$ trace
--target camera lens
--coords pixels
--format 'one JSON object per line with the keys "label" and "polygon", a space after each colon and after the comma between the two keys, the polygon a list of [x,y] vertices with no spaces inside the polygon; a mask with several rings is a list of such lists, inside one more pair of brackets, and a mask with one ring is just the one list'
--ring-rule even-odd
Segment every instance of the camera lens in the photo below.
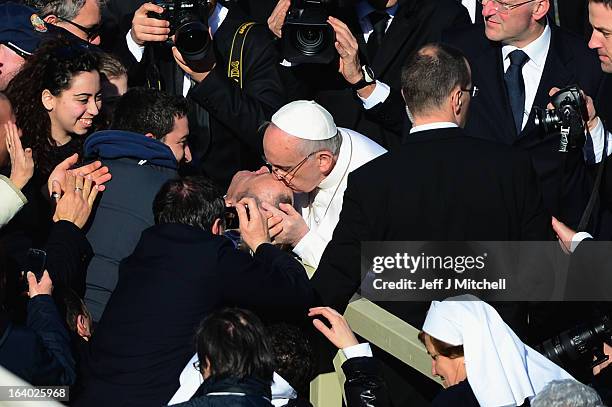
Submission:
{"label": "camera lens", "polygon": [[322,28],[316,27],[303,27],[295,31],[295,40],[294,38],[295,48],[303,54],[308,56],[318,54],[325,46],[325,32]]}
{"label": "camera lens", "polygon": [[194,22],[192,21],[182,26],[176,31],[175,44],[177,48],[186,59],[195,60],[203,60],[206,56],[210,47],[211,40],[206,26],[200,22]]}

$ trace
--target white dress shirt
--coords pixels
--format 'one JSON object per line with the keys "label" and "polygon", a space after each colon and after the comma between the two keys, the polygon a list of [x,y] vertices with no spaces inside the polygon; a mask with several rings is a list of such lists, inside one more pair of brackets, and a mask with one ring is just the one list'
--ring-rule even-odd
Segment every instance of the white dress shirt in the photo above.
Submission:
{"label": "white dress shirt", "polygon": [[316,269],[326,246],[331,239],[333,232],[339,220],[339,216],[342,208],[343,198],[347,185],[348,174],[364,164],[385,153],[385,149],[370,139],[359,133],[345,128],[338,128],[342,137],[342,142],[336,164],[330,173],[319,185],[315,190],[309,193],[295,194],[295,209],[300,212],[310,230],[298,243],[292,251],[300,256],[303,262]]}
{"label": "white dress shirt", "polygon": [[[212,35],[214,36],[217,30],[226,17],[229,10],[218,2],[212,14],[208,20],[208,24],[211,30]],[[138,62],[141,61],[144,54],[145,47],[138,44],[134,41],[131,35],[131,28],[126,36],[127,47]],[[186,72],[184,75],[183,90],[182,94],[186,97],[191,87],[191,78]]]}
{"label": "white dress shirt", "polygon": [[423,131],[436,129],[451,128],[455,128],[459,126],[455,123],[449,122],[433,122],[435,123],[430,123],[412,127],[410,131],[410,134],[412,134]]}
{"label": "white dress shirt", "polygon": [[470,16],[472,23],[476,23],[475,22],[477,18],[482,18],[482,15],[478,16],[476,14],[476,2],[480,0],[462,0],[461,2],[462,4],[467,10]]}

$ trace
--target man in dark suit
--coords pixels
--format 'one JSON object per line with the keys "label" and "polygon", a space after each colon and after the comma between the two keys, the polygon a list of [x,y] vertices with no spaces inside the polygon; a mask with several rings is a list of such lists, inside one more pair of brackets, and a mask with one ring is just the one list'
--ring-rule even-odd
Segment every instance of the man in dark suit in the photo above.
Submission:
{"label": "man in dark suit", "polygon": [[596,56],[581,38],[572,35],[547,22],[546,15],[549,8],[549,0],[512,4],[507,7],[492,0],[485,0],[483,14],[485,20],[484,35],[481,27],[473,27],[448,33],[445,40],[464,51],[473,69],[473,80],[480,90],[480,95],[473,105],[471,115],[466,126],[466,132],[472,136],[507,144],[530,153],[543,190],[544,202],[549,212],[571,225],[576,226],[586,206],[591,188],[591,182],[587,174],[584,155],[590,163],[602,159],[587,152],[591,146],[603,144],[594,137],[603,137],[602,131],[595,131],[596,120],[588,123],[594,139],[586,141],[584,149],[578,148],[565,154],[559,153],[559,138],[545,134],[541,127],[535,126],[533,106],[545,107],[549,102],[549,93],[552,88],[576,84],[588,95],[596,95],[601,84],[602,76]]}
{"label": "man in dark suit", "polygon": [[241,56],[241,76],[237,77],[228,70],[230,54],[235,34],[240,26],[248,20],[237,7],[228,8],[215,1],[210,1],[208,22],[213,36],[212,49],[207,59],[196,68],[193,63],[187,63],[177,49],[172,50],[166,43],[170,32],[168,21],[151,18],[148,13],[161,13],[164,9],[151,3],[145,3],[135,12],[131,29],[126,36],[120,52],[130,67],[130,84],[161,88],[171,94],[185,95],[196,103],[195,109],[189,117],[194,165],[201,169],[221,187],[226,188],[235,172],[242,169],[258,169],[262,164],[261,136],[257,131],[258,127],[285,103],[285,92],[277,68],[278,55],[270,34],[263,26],[248,27],[243,49],[235,50],[233,57]]}
{"label": "man in dark suit", "polygon": [[[467,10],[456,0],[360,0],[333,11],[333,17],[328,21],[336,32],[336,47],[341,61],[327,65],[305,64],[289,68],[297,79],[305,84],[305,92],[294,99],[314,99],[331,113],[339,126],[353,129],[369,137],[387,149],[392,149],[400,144],[400,134],[373,121],[362,107],[363,103],[376,104],[378,99],[383,98],[393,89],[399,91],[401,66],[409,55],[427,43],[439,40],[443,31],[452,27],[464,26],[471,23]],[[291,0],[280,0],[268,23],[271,30],[278,36],[282,36],[282,24]],[[378,93],[372,96],[373,84],[377,80]]]}
{"label": "man in dark suit", "polygon": [[[317,270],[311,281],[324,304],[343,311],[352,295],[358,290],[361,280],[361,243],[367,241],[391,241],[546,240],[549,235],[549,217],[543,207],[536,178],[527,155],[488,141],[467,137],[460,127],[465,124],[474,91],[467,62],[460,52],[443,44],[426,47],[409,59],[402,75],[402,89],[414,118],[414,127],[407,144],[368,163],[350,175],[339,222]],[[391,312],[417,327],[423,324],[428,304],[411,302],[382,304]],[[525,332],[526,317],[516,306],[499,309],[517,332]]]}
{"label": "man in dark suit", "polygon": [[179,375],[193,354],[193,335],[200,321],[213,310],[223,306],[240,306],[256,310],[263,316],[302,318],[315,298],[303,267],[290,255],[271,245],[265,218],[254,198],[246,198],[235,204],[240,222],[242,240],[254,252],[253,257],[235,248],[231,241],[222,236],[225,204],[221,195],[208,179],[201,177],[185,177],[165,183],[155,198],[153,208],[156,225],[144,231],[133,253],[121,263],[118,282],[91,342],[90,351],[85,362],[84,392],[76,400],[76,406],[149,406],[166,404],[179,386]]}

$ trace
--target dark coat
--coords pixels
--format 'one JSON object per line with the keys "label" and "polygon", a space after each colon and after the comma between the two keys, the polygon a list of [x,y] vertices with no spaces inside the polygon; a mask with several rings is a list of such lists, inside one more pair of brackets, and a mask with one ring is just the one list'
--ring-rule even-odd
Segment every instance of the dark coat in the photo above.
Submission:
{"label": "dark coat", "polygon": [[69,335],[50,295],[38,295],[28,301],[27,327],[18,327],[8,320],[6,314],[0,314],[0,364],[4,367],[32,385],[47,386],[72,385],[76,379],[75,361],[71,352]]}
{"label": "dark coat", "polygon": [[[243,88],[228,78],[229,56],[235,32],[242,23],[250,20],[236,7],[232,7],[214,36],[213,42],[217,65],[203,81],[192,88],[187,97],[194,102],[194,111],[189,114],[190,134],[189,140],[196,165],[222,188],[226,188],[235,172],[244,169],[256,169],[263,165],[261,157],[263,153],[262,136],[258,131],[260,125],[271,117],[286,101],[286,93],[277,69],[279,56],[267,26],[257,25],[250,30],[245,40],[243,57]],[[131,86],[143,86],[158,87],[171,94],[182,95],[184,75],[174,60],[170,48],[163,44],[157,44],[146,47],[142,61],[138,65],[124,43],[118,51],[127,65],[131,66],[129,81]],[[158,72],[150,71],[153,65],[157,66]]]}
{"label": "dark coat", "polygon": [[288,254],[269,244],[262,244],[253,257],[236,249],[228,239],[194,227],[178,224],[155,225],[144,231],[134,253],[123,261],[120,267],[118,284],[98,325],[91,343],[91,356],[88,363],[90,374],[82,398],[76,403],[83,406],[110,405],[150,406],[166,404],[179,386],[179,375],[193,354],[193,335],[200,320],[213,310],[224,305],[249,307],[264,315],[304,315],[314,299],[304,268]]}
{"label": "dark coat", "polygon": [[[337,17],[349,26],[358,43],[361,64],[369,64],[379,80],[387,84],[399,93],[401,70],[410,54],[429,42],[439,41],[444,30],[470,24],[469,16],[466,9],[457,0],[400,0],[398,9],[385,35],[380,49],[373,60],[368,56],[362,30],[354,7],[339,10]],[[306,64],[292,69],[298,79],[305,82],[306,89],[312,92],[298,95],[302,98],[314,98],[332,114],[337,125],[358,131],[389,150],[400,145],[400,134],[384,128],[363,108],[361,100],[357,97],[355,92],[338,72],[338,61],[336,60],[328,66]]]}
{"label": "dark coat", "polygon": [[348,359],[341,366],[345,376],[344,387],[347,407],[360,407],[364,406],[373,407],[387,407],[391,405],[387,388],[381,372],[376,360],[372,357],[358,357]]}
{"label": "dark coat", "polygon": [[[528,156],[505,146],[465,136],[460,128],[423,131],[409,136],[407,143],[394,153],[389,153],[374,160],[350,174],[338,225],[311,282],[325,304],[342,311],[360,284],[361,241],[515,241],[548,240],[550,236],[550,217],[543,208],[539,187]],[[414,326],[422,326],[426,314],[427,304],[403,303],[389,303],[388,309]]]}
{"label": "dark coat", "polygon": [[[177,164],[173,154],[169,147],[159,141],[134,133],[113,130],[94,133],[85,142],[85,155],[101,160],[109,169],[112,176],[98,202],[87,229],[87,237],[93,248],[94,256],[87,269],[87,285],[85,300],[94,320],[98,321],[117,282],[119,262],[133,251],[140,237],[141,232],[154,224],[152,205],[155,196],[161,187],[167,180],[177,177]],[[140,160],[147,160],[140,166]]]}
{"label": "dark coat", "polygon": [[[229,378],[216,381],[212,380],[206,380],[197,392],[203,394],[184,403],[176,404],[177,407],[271,407],[270,385],[259,380],[252,378],[239,379],[233,378]],[[223,393],[214,395],[210,393]]]}
{"label": "dark coat", "polygon": [[[516,135],[512,113],[506,94],[503,77],[503,63],[501,55],[501,44],[489,41],[484,34],[482,27],[471,27],[467,29],[449,32],[445,40],[463,51],[471,65],[473,83],[479,87],[480,93],[470,104],[470,115],[466,128],[469,135],[510,145],[530,153],[542,188],[545,205],[549,212],[572,227],[576,227],[588,200],[592,185],[584,161],[582,148],[566,154],[558,153],[559,137],[545,136],[540,127],[535,126],[533,110],[520,136]],[[600,88],[603,76],[596,53],[588,48],[584,40],[551,24],[551,44],[533,106],[545,108],[549,100],[548,91],[555,86],[560,88],[577,83],[586,94],[596,97]],[[611,96],[606,94],[605,99],[609,100]],[[598,103],[608,103],[602,99]]]}

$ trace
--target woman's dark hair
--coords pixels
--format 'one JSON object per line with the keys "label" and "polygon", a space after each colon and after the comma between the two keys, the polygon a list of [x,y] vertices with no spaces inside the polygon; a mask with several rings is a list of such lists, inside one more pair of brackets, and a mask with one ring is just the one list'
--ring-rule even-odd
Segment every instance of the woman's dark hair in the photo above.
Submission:
{"label": "woman's dark hair", "polygon": [[19,72],[9,83],[6,93],[12,104],[18,127],[22,130],[24,146],[32,147],[35,164],[42,174],[49,174],[57,163],[52,158],[52,151],[57,145],[51,134],[51,119],[41,100],[42,93],[46,88],[52,95],[57,96],[63,91],[70,87],[73,78],[77,73],[97,71],[99,66],[99,52],[87,45],[67,40],[63,38],[59,38],[46,43],[30,58]]}
{"label": "woman's dark hair", "polygon": [[464,356],[464,351],[462,345],[452,345],[445,342],[437,339],[423,331],[418,334],[418,338],[425,346],[425,338],[429,337],[434,348],[437,353],[448,358],[453,359]]}
{"label": "woman's dark hair", "polygon": [[204,371],[208,361],[212,380],[217,380],[230,377],[241,379],[247,377],[253,377],[268,383],[272,381],[274,366],[273,354],[263,324],[257,316],[249,311],[236,308],[225,308],[212,313],[203,320],[197,330],[196,337],[196,348],[202,371]]}

